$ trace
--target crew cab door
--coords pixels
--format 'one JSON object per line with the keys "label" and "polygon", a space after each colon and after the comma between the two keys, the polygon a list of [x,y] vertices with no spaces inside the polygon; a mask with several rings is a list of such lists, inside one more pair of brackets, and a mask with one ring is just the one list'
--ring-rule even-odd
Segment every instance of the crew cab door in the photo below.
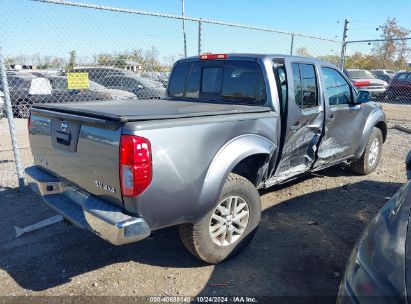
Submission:
{"label": "crew cab door", "polygon": [[326,110],[325,119],[325,126],[324,135],[322,139],[317,153],[318,159],[315,165],[315,168],[326,166],[336,163],[353,156],[358,147],[357,143],[363,132],[366,120],[361,104],[354,104],[354,94],[358,94],[348,80],[342,75],[342,73],[333,67],[323,66],[320,73],[324,92]]}
{"label": "crew cab door", "polygon": [[[324,116],[324,109],[322,96],[318,93],[321,91],[317,68],[314,63],[306,62],[293,62],[286,63],[285,67],[287,78],[286,82],[288,89],[287,93],[288,97],[285,106],[286,110],[282,115],[283,125],[282,144],[282,148],[280,152],[280,160],[274,174],[267,182],[268,185],[280,182],[294,176],[302,173],[310,169],[314,163],[318,142],[322,133]],[[284,92],[283,88],[284,82],[283,80],[281,86],[281,91]],[[281,78],[278,74],[276,78]]]}

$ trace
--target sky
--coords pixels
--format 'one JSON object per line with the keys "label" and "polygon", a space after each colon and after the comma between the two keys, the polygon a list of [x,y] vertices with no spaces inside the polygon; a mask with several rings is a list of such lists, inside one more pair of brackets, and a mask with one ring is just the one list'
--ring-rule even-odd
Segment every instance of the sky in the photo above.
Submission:
{"label": "sky", "polygon": [[[253,1],[245,0],[209,0],[205,1],[191,0],[185,0],[185,15],[190,16],[221,20],[237,23],[268,27],[293,32],[297,32],[330,38],[342,38],[344,19],[349,19],[351,28],[348,38],[356,40],[378,38],[380,33],[374,30],[388,18],[397,18],[401,26],[411,28],[411,0],[396,0],[392,1],[382,0],[345,0],[341,2],[327,0],[290,0],[286,1],[264,0]],[[104,0],[84,1],[79,2],[121,7],[176,14],[181,14],[181,0],[116,0]]]}
{"label": "sky", "polygon": [[[6,56],[24,55],[59,56],[66,59],[70,50],[76,50],[80,61],[89,62],[94,55],[102,53],[117,53],[127,50],[140,49],[146,52],[154,47],[159,58],[164,62],[171,61],[183,55],[183,39],[181,21],[168,19],[95,10],[34,2],[29,0],[0,0],[0,44]],[[350,20],[348,40],[377,39],[381,33],[375,29],[389,18],[397,18],[399,25],[411,29],[411,0],[403,0],[387,1],[373,0],[346,0],[342,2],[320,0],[312,1],[295,0],[281,1],[210,0],[206,1],[185,0],[185,15],[189,16],[271,28],[332,39],[341,40],[345,18]],[[342,45],[333,42],[321,41],[296,36],[293,42],[290,35],[264,32],[213,25],[203,23],[201,45],[201,52],[246,52],[289,53],[292,43],[293,51],[304,46],[313,56],[326,55],[339,55]],[[181,15],[181,0],[78,0],[78,2]],[[188,55],[196,55],[198,51],[198,22],[186,22],[186,30]],[[348,52],[353,52],[357,49],[365,53],[370,52],[372,46],[365,43],[353,46]]]}

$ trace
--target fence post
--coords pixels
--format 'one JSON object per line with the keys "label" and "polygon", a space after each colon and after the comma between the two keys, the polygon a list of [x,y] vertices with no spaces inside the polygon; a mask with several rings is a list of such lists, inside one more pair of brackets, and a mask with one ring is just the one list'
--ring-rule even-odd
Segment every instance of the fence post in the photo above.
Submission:
{"label": "fence post", "polygon": [[346,50],[347,42],[346,44],[347,38],[348,26],[350,22],[349,21],[348,19],[345,19],[344,23],[344,27],[342,39],[343,43],[342,44],[341,54],[340,61],[340,69],[343,71],[345,64],[345,58]]}
{"label": "fence post", "polygon": [[340,67],[341,71],[343,71],[345,66],[345,65],[346,50],[347,42],[344,41],[342,44],[341,54],[340,61]]}
{"label": "fence post", "polygon": [[18,179],[19,189],[20,192],[24,192],[24,173],[22,164],[21,160],[20,151],[18,146],[16,133],[11,102],[9,88],[7,78],[6,69],[1,47],[0,50],[0,64],[1,80],[2,80],[5,105],[6,113],[7,111],[8,124],[12,143],[13,151],[16,167]]}
{"label": "fence post", "polygon": [[202,21],[201,18],[198,22],[198,55],[202,54],[201,53],[202,45]]}
{"label": "fence post", "polygon": [[295,34],[293,33],[291,36],[291,42],[290,53],[291,57],[293,55],[294,43]]}

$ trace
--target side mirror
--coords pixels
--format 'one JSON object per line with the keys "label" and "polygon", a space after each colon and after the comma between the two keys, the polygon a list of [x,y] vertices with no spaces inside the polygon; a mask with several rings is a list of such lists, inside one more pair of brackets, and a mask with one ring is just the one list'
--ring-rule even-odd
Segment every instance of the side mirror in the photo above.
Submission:
{"label": "side mirror", "polygon": [[411,180],[411,151],[410,151],[407,156],[406,159],[406,163],[407,179],[410,180]]}
{"label": "side mirror", "polygon": [[360,104],[361,103],[366,103],[371,101],[371,95],[369,91],[366,91],[360,90],[358,93],[356,100],[356,103]]}

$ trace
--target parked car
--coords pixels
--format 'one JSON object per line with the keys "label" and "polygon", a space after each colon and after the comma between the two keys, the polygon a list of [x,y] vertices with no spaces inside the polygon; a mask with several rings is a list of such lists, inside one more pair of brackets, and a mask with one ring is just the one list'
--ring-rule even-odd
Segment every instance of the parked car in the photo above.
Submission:
{"label": "parked car", "polygon": [[[29,73],[21,72],[8,72],[7,77],[13,113],[15,117],[19,117],[23,118],[28,116],[29,109],[33,103],[39,103],[50,102],[50,98],[52,93],[51,83],[45,78],[39,78]],[[0,91],[3,91],[3,84],[0,78]]]}
{"label": "parked car", "polygon": [[124,90],[135,94],[140,99],[157,99],[165,97],[165,88],[161,83],[144,78],[128,70],[109,67],[79,67],[74,69],[70,72],[87,72],[90,80],[94,81],[110,89]]}
{"label": "parked car", "polygon": [[96,82],[100,84],[100,80],[108,76],[117,75],[122,75],[126,76],[133,75],[134,73],[128,70],[120,69],[121,68],[107,67],[102,66],[98,67],[77,67],[67,72],[81,72],[88,73],[89,79]]}
{"label": "parked car", "polygon": [[377,70],[372,70],[370,71],[375,77],[388,83],[393,78],[396,73],[395,71],[389,70],[379,69],[375,69]]}
{"label": "parked car", "polygon": [[348,261],[344,277],[341,284],[337,303],[348,303],[410,303],[411,280],[410,276],[411,266],[411,228],[410,221],[411,199],[411,152],[406,159],[407,176],[409,180],[387,203],[370,223],[357,243]]}
{"label": "parked car", "polygon": [[153,100],[37,105],[32,108],[29,129],[30,143],[35,165],[25,170],[47,204],[77,226],[91,231],[117,246],[147,238],[153,230],[178,225],[181,238],[187,249],[200,259],[209,263],[218,263],[236,255],[250,242],[258,227],[261,215],[260,197],[257,190],[286,182],[299,176],[344,162],[350,162],[352,170],[360,174],[368,174],[376,170],[387,133],[386,119],[380,105],[371,101],[369,92],[356,90],[350,81],[332,64],[314,59],[290,56],[237,54],[210,54],[178,60],[172,71],[167,91],[167,98],[160,102]]}
{"label": "parked car", "polygon": [[355,87],[360,90],[365,90],[370,92],[371,96],[376,99],[384,97],[385,92],[388,86],[387,82],[376,78],[372,73],[367,70],[357,69],[348,69],[344,71],[348,77],[352,82]]}
{"label": "parked car", "polygon": [[140,99],[160,99],[165,97],[165,93],[166,89],[164,87],[161,83],[150,80],[137,75],[123,76],[125,75],[116,75],[112,76],[107,76],[99,82],[108,88],[113,89],[118,89],[127,91],[131,92],[136,95]]}
{"label": "parked car", "polygon": [[164,72],[145,72],[147,73],[142,73],[140,76],[144,77],[154,81],[162,83],[163,87],[167,87],[168,83],[169,74]]}
{"label": "parked car", "polygon": [[408,101],[411,100],[411,72],[400,72],[395,75],[391,81],[389,87],[387,88],[386,95],[386,99],[389,101],[399,101],[404,100],[404,99]]}
{"label": "parked car", "polygon": [[[62,102],[79,101],[106,100],[115,99],[113,100],[136,99],[138,98],[132,93],[123,90],[109,89],[93,81],[89,81],[89,89],[81,90],[68,90],[68,82],[66,76],[47,76],[53,88],[53,92],[56,96],[56,102],[64,101]],[[69,96],[66,96],[68,92]]]}

